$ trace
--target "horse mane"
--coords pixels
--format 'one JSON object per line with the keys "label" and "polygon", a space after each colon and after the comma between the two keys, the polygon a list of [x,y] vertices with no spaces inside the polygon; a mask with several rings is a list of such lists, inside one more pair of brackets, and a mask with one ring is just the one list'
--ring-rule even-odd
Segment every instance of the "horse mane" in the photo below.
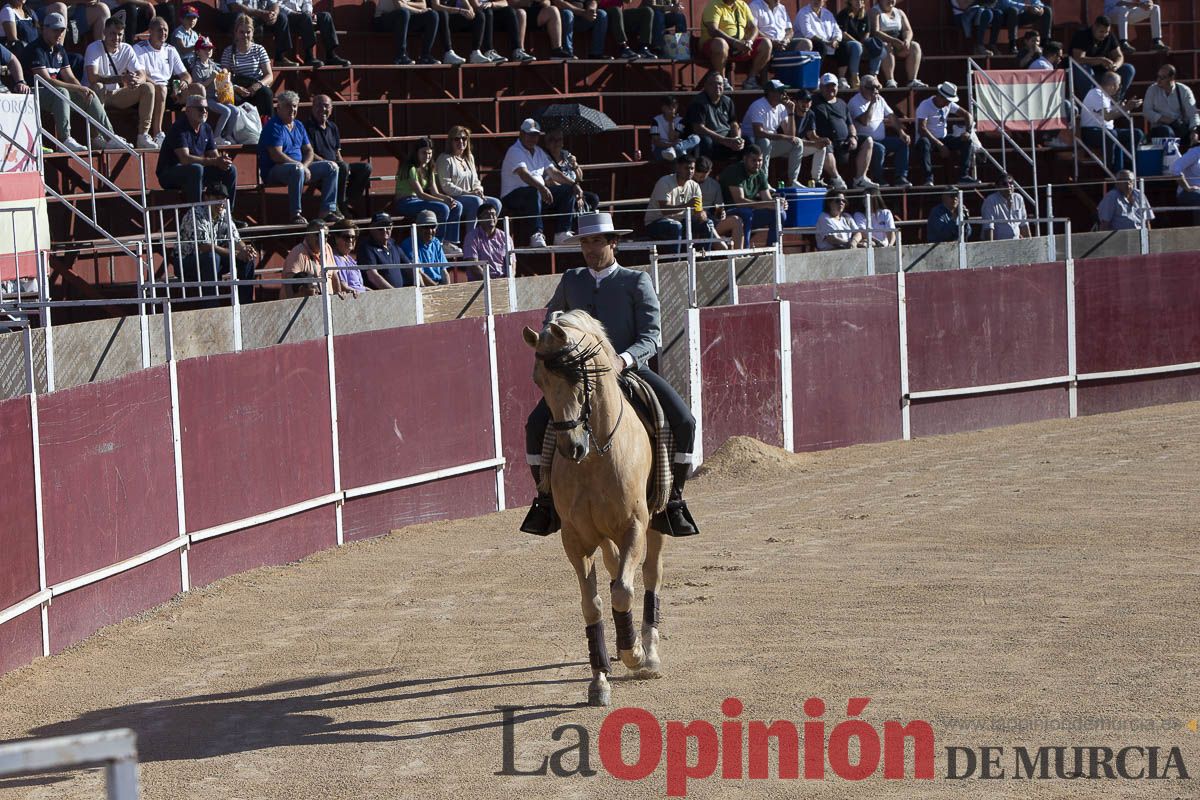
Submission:
{"label": "horse mane", "polygon": [[599,344],[603,352],[613,360],[620,360],[618,355],[610,340],[602,323],[583,310],[577,309],[565,312],[554,312],[549,321],[562,327],[589,335]]}

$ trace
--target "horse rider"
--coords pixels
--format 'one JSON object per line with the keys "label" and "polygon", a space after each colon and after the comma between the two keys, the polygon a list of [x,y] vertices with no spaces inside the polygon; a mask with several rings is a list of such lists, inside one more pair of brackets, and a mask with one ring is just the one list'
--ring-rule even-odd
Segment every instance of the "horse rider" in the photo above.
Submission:
{"label": "horse rider", "polygon": [[[694,458],[695,418],[673,387],[647,366],[650,358],[656,354],[661,342],[660,304],[648,274],[620,266],[615,258],[618,238],[632,231],[615,229],[609,213],[592,213],[580,215],[577,234],[570,239],[579,242],[587,267],[565,271],[547,307],[546,323],[553,312],[582,309],[602,323],[627,372],[632,370],[654,390],[674,437],[675,451],[672,467],[672,488],[664,520],[656,520],[655,528],[676,537],[700,533],[681,495]],[[536,486],[540,481],[543,440],[552,414],[543,398],[529,416],[526,427],[527,458]],[[560,522],[550,494],[539,492],[520,529],[525,532],[545,536],[559,530]]]}

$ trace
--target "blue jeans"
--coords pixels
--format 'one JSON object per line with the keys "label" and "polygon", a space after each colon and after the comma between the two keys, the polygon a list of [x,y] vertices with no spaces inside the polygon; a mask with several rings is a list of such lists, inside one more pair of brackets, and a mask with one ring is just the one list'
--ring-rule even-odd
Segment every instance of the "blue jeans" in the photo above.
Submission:
{"label": "blue jeans", "polygon": [[422,210],[429,210],[433,212],[439,223],[438,236],[442,241],[457,244],[461,241],[459,237],[459,224],[464,205],[458,203],[452,209],[445,203],[438,201],[424,201],[413,195],[396,199],[394,206],[395,213],[402,216],[414,216]]}
{"label": "blue jeans", "polygon": [[[523,186],[511,191],[503,197],[503,201],[511,216],[531,216],[535,232],[544,232],[543,201],[539,191],[529,186]],[[555,214],[554,227],[555,231],[561,233],[574,231],[576,211],[575,193],[572,187],[559,185],[549,187],[553,197],[552,209]]]}
{"label": "blue jeans", "polygon": [[965,37],[972,38],[979,44],[983,43],[985,30],[989,33],[989,44],[995,44],[999,28],[992,25],[996,15],[993,9],[985,6],[973,5],[964,11],[958,18]]}
{"label": "blue jeans", "polygon": [[[669,250],[664,246],[663,251],[677,254],[682,251],[682,243],[685,233],[685,227],[681,221],[664,217],[646,225],[646,231],[651,241],[668,240],[674,240],[676,243],[673,249]],[[697,235],[694,229],[693,236]]]}
{"label": "blue jeans", "polygon": [[[1111,139],[1103,133],[1102,129],[1093,127],[1082,127],[1081,132],[1083,140],[1093,151],[1100,151],[1104,156],[1111,170],[1115,172],[1129,167],[1128,158],[1122,150],[1112,143]],[[1142,130],[1133,127],[1131,140],[1128,124],[1122,124],[1118,121],[1113,131],[1122,145],[1134,153],[1143,140]]]}
{"label": "blue jeans", "polygon": [[755,209],[743,207],[727,207],[727,212],[735,214],[742,220],[744,233],[743,247],[750,248],[752,227],[768,227],[768,237],[767,242],[768,246],[773,245],[777,236],[775,208]]}
{"label": "blue jeans", "polygon": [[[483,204],[489,201],[496,206],[498,216],[502,210],[502,205],[499,199],[490,197],[480,197],[476,195],[461,195],[455,198],[458,202],[460,207],[460,218],[463,228],[468,231],[475,227],[478,213]],[[461,243],[461,237],[451,240],[455,243]]]}
{"label": "blue jeans", "polygon": [[223,184],[229,192],[230,207],[232,208],[236,199],[237,168],[232,164],[228,170],[223,170],[198,164],[178,165],[163,169],[157,175],[160,186],[164,189],[176,189],[182,192],[187,202],[198,203],[201,199],[202,187]]}
{"label": "blue jeans", "polygon": [[[290,213],[294,216],[301,213],[301,197],[305,183],[304,169],[299,163],[275,164],[264,180],[264,185],[283,185],[288,187],[288,193]],[[337,203],[337,185],[338,169],[336,163],[327,161],[317,161],[308,165],[312,181],[318,184],[321,195],[321,214],[335,210]]]}
{"label": "blue jeans", "polygon": [[[940,142],[952,151],[957,151],[959,155],[959,179],[969,177],[974,152],[972,141],[959,137],[948,137]],[[929,138],[922,136],[917,139],[913,148],[921,161],[926,181],[930,183],[934,181],[934,171],[932,163],[933,143]]]}
{"label": "blue jeans", "polygon": [[577,28],[580,32],[591,32],[591,38],[587,57],[597,57],[604,53],[604,43],[608,28],[608,19],[606,11],[598,8],[595,21],[580,18],[576,19],[575,13],[568,9],[561,9],[562,31],[563,48],[569,52],[574,54],[573,35]]}
{"label": "blue jeans", "polygon": [[667,12],[661,8],[653,7],[654,17],[652,24],[652,47],[661,52],[665,45],[665,30],[668,25],[678,32],[687,32],[687,18],[679,12]]}
{"label": "blue jeans", "polygon": [[870,168],[871,177],[878,182],[881,180],[885,159],[888,153],[894,153],[894,167],[895,179],[907,178],[910,156],[910,146],[897,136],[890,135],[881,140],[875,140]]}
{"label": "blue jeans", "polygon": [[[392,32],[395,40],[395,57],[399,59],[407,57],[407,39],[410,29],[421,35],[421,45],[420,56],[425,58],[432,57],[432,48],[437,37],[440,20],[438,13],[431,9],[415,13],[406,8],[398,8],[373,18],[373,27],[376,32]],[[280,18],[287,18],[282,13]]]}
{"label": "blue jeans", "polygon": [[[700,137],[695,134],[682,138],[672,146],[676,153],[681,155],[692,152],[698,148],[701,142]],[[659,159],[665,148],[653,147],[652,154],[654,159]]]}
{"label": "blue jeans", "polygon": [[[1088,91],[1093,88],[1092,81],[1088,80],[1089,74],[1098,82],[1105,69],[1099,68],[1091,69],[1077,65],[1073,65],[1076,96],[1081,99],[1085,97]],[[1134,78],[1136,71],[1132,64],[1126,62],[1116,70],[1121,82],[1117,100],[1120,101],[1124,99],[1127,91]]]}
{"label": "blue jeans", "polygon": [[863,44],[854,39],[844,38],[836,51],[836,60],[839,66],[846,66],[848,75],[856,77],[859,73],[859,68],[863,53]]}
{"label": "blue jeans", "polygon": [[868,37],[864,45],[864,51],[868,61],[867,73],[873,75],[878,75],[882,62],[887,51],[882,41],[874,37]]}

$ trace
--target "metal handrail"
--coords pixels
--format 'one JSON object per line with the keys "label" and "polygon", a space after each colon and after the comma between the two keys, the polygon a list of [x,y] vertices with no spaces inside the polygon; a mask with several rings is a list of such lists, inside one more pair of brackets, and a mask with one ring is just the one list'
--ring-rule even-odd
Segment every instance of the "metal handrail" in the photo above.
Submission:
{"label": "metal handrail", "polygon": [[[1076,96],[1074,84],[1076,73],[1082,73],[1093,87],[1103,92],[1104,90],[1091,73],[1090,69],[1070,58],[1068,62],[1069,93],[1073,117],[1078,109],[1084,108],[1083,101]],[[1102,133],[1102,142],[1111,139],[1115,146],[1126,155],[1131,165],[1130,170],[1137,180],[1137,160],[1133,151],[1125,147],[1115,133],[1116,127],[1115,123],[1112,129],[1102,125],[1099,129]],[[1078,173],[1078,149],[1083,148],[1092,159],[1098,163],[1110,179],[1115,179],[1115,174],[1109,167],[1107,159],[1102,154],[1098,156],[1086,143],[1082,141],[1082,135],[1073,136],[1076,155],[1076,177]],[[1133,115],[1119,103],[1114,103],[1114,107],[1129,124],[1130,144],[1133,147],[1135,139],[1134,134],[1135,125]]]}

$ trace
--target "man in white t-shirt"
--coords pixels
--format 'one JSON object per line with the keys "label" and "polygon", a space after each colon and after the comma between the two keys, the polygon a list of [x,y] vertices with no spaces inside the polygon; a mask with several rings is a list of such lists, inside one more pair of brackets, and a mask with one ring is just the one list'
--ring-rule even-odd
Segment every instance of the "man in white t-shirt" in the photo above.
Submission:
{"label": "man in white t-shirt", "polygon": [[870,136],[875,142],[871,157],[870,175],[877,182],[882,183],[884,162],[888,153],[894,154],[894,166],[895,178],[892,185],[903,187],[911,186],[908,175],[911,138],[897,118],[894,111],[881,95],[878,79],[872,75],[866,75],[861,79],[860,91],[848,103],[849,111],[859,136]]}
{"label": "man in white t-shirt", "polygon": [[749,5],[759,32],[762,37],[771,40],[775,53],[796,49],[798,42],[794,37],[794,29],[788,10],[780,0],[754,0]]}
{"label": "man in white t-shirt", "polygon": [[678,242],[673,252],[680,253],[687,231],[686,220],[688,214],[692,217],[692,238],[717,238],[715,232],[709,232],[710,223],[703,208],[702,191],[694,179],[695,165],[693,156],[685,154],[676,160],[674,174],[662,176],[655,184],[645,216],[646,231],[651,240],[674,240]]}
{"label": "man in white t-shirt", "polygon": [[1023,196],[1015,191],[1015,185],[1011,176],[1005,175],[996,183],[996,191],[988,195],[982,205],[981,216],[985,222],[983,226],[983,238],[988,241],[1013,240],[1031,237]]}
{"label": "man in white t-shirt", "polygon": [[88,45],[84,55],[85,84],[94,90],[106,109],[127,109],[136,105],[138,109],[138,132],[136,148],[157,149],[157,145],[149,134],[155,99],[155,90],[141,67],[132,46],[124,41],[125,23],[124,16],[109,17],[104,24],[104,38]]}
{"label": "man in white t-shirt", "polygon": [[[1084,143],[1099,154],[1103,154],[1110,168],[1115,172],[1127,168],[1128,158],[1121,148],[1116,146],[1111,135],[1115,135],[1124,148],[1134,153],[1144,138],[1136,124],[1131,128],[1127,115],[1137,110],[1141,106],[1142,100],[1131,98],[1119,102],[1115,99],[1120,90],[1120,77],[1116,72],[1108,71],[1099,78],[1100,86],[1090,89],[1084,99],[1080,117],[1081,136]],[[1120,125],[1114,123],[1119,119]]]}
{"label": "man in white t-shirt", "polygon": [[769,171],[770,158],[787,156],[787,181],[790,186],[799,186],[798,180],[804,148],[802,140],[795,133],[795,103],[786,93],[787,87],[779,81],[771,79],[764,86],[764,96],[754,101],[750,106],[741,124],[741,130],[761,149]]}
{"label": "man in white t-shirt", "polygon": [[506,152],[501,169],[501,199],[506,212],[514,216],[529,216],[533,218],[534,230],[530,240],[531,247],[545,247],[547,243],[544,235],[543,206],[552,206],[556,224],[556,245],[573,231],[578,199],[582,196],[582,188],[556,168],[551,158],[538,144],[543,132],[534,119],[526,119],[522,123],[518,140]]}
{"label": "man in white t-shirt", "polygon": [[[925,177],[925,185],[933,185],[935,181],[932,163],[932,154],[936,150],[943,159],[951,151],[956,151],[960,154],[958,182],[966,184],[978,183],[970,174],[973,162],[974,148],[970,131],[972,123],[969,113],[959,106],[956,84],[944,82],[937,87],[936,93],[919,104],[916,111],[917,139],[914,148],[922,164]],[[952,131],[950,127],[951,119],[961,124],[961,132]]]}
{"label": "man in white t-shirt", "polygon": [[180,81],[180,87],[191,82],[190,74],[174,46],[167,43],[168,23],[161,17],[155,17],[150,23],[148,40],[140,42],[133,47],[139,65],[154,88],[154,96],[149,133],[156,146],[161,146],[166,134],[162,131],[162,122],[168,96],[169,83],[173,78]]}

